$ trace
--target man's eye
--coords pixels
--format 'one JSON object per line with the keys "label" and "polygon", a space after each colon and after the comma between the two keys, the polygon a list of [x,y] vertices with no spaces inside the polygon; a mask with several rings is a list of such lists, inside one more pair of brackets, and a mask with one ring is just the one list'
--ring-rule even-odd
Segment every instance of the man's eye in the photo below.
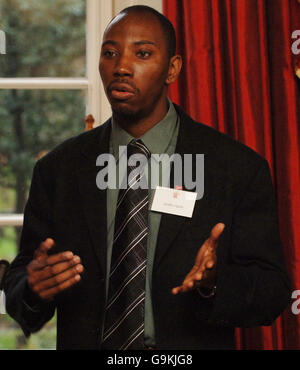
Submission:
{"label": "man's eye", "polygon": [[142,51],[140,50],[137,54],[139,57],[144,58],[148,58],[153,54],[149,51]]}
{"label": "man's eye", "polygon": [[112,50],[105,50],[103,53],[104,56],[109,57],[114,57],[116,54],[116,52]]}

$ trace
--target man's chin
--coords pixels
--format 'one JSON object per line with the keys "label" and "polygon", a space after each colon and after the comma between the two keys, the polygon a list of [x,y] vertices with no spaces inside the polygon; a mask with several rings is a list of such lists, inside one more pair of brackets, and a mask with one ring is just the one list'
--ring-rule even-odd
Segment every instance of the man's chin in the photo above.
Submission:
{"label": "man's chin", "polygon": [[133,107],[125,103],[119,103],[115,104],[112,104],[111,107],[114,115],[118,116],[119,118],[130,119],[130,118],[135,120],[136,119],[140,116],[140,112],[135,108],[137,107]]}

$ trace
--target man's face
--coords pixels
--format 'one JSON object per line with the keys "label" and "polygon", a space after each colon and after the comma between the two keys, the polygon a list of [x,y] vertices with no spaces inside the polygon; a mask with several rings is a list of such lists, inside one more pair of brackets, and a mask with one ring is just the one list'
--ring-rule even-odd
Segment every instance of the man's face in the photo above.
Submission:
{"label": "man's face", "polygon": [[166,99],[167,87],[166,81],[168,76],[169,64],[166,41],[161,26],[155,17],[150,15],[120,14],[109,26],[104,34],[100,60],[99,70],[105,90],[113,111],[120,114],[145,117],[153,111],[161,99]]}

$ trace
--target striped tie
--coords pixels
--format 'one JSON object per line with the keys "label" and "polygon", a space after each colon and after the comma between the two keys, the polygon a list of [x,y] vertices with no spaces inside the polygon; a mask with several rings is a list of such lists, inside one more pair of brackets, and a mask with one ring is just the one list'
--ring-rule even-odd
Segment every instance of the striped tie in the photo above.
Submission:
{"label": "striped tie", "polygon": [[[148,192],[145,175],[141,172],[141,165],[145,166],[150,156],[150,152],[141,140],[134,140],[127,146],[127,151],[129,160],[127,170],[128,176],[126,189],[120,189],[117,204],[115,220],[115,228],[111,264],[108,295],[102,347],[104,349],[144,349],[144,310],[145,292],[148,222]],[[135,154],[139,167],[130,165],[130,157]]]}

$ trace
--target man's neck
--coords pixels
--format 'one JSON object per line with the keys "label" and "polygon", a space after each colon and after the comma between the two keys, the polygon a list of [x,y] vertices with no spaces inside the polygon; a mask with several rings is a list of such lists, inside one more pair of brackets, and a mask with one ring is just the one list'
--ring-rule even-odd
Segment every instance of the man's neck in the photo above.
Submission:
{"label": "man's neck", "polygon": [[166,98],[163,102],[157,105],[155,109],[144,117],[134,116],[126,116],[121,114],[113,113],[113,118],[115,122],[133,137],[138,138],[145,134],[149,130],[162,120],[166,116],[168,109],[168,104]]}

